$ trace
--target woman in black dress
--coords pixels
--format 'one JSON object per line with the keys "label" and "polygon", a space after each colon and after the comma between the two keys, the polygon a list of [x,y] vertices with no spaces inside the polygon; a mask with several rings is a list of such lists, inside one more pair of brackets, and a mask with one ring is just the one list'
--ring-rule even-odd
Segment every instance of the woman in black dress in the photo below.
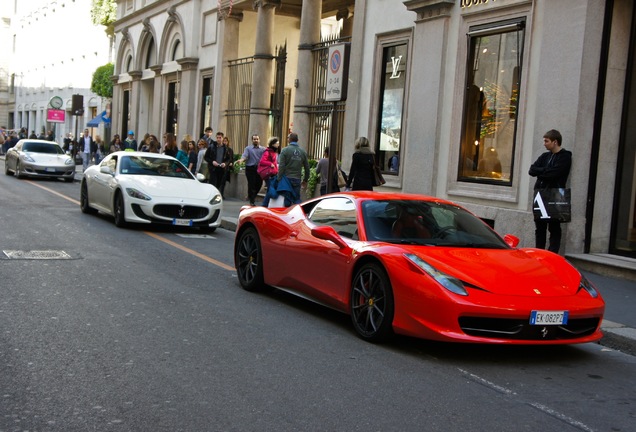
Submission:
{"label": "woman in black dress", "polygon": [[356,151],[352,157],[352,161],[346,185],[347,188],[353,190],[366,190],[373,191],[375,156],[373,152],[370,148],[368,139],[365,137],[359,137],[356,141]]}

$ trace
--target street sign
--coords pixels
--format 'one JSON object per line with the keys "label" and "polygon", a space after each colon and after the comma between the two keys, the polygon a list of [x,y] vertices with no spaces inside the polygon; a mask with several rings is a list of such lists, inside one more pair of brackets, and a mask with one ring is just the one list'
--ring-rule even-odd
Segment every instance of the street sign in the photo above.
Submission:
{"label": "street sign", "polygon": [[65,110],[57,109],[48,109],[47,112],[47,122],[56,123],[64,123],[65,121]]}
{"label": "street sign", "polygon": [[325,100],[331,102],[346,100],[348,73],[349,44],[334,45],[329,48],[327,77],[326,96]]}

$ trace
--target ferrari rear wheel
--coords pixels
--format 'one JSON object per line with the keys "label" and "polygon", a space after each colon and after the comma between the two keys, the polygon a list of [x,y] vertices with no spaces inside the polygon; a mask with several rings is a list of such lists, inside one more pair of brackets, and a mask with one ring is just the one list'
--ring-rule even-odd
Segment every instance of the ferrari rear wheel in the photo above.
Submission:
{"label": "ferrari rear wheel", "polygon": [[123,197],[121,192],[117,191],[115,195],[113,208],[115,223],[116,226],[121,228],[126,226],[125,215],[125,209]]}
{"label": "ferrari rear wheel", "polygon": [[350,305],[350,311],[353,325],[360,338],[370,342],[381,342],[386,340],[393,334],[392,327],[394,312],[394,305],[391,284],[387,274],[381,265],[373,262],[363,265],[359,270],[354,278],[351,292]]}
{"label": "ferrari rear wheel", "polygon": [[235,249],[235,264],[239,281],[243,289],[252,292],[261,291],[265,288],[264,284],[262,252],[259,236],[255,228],[251,227],[245,230],[241,233]]}
{"label": "ferrari rear wheel", "polygon": [[88,193],[86,182],[82,182],[80,192],[80,208],[82,212],[83,213],[88,214],[92,214],[96,213],[96,210],[95,210],[89,206]]}

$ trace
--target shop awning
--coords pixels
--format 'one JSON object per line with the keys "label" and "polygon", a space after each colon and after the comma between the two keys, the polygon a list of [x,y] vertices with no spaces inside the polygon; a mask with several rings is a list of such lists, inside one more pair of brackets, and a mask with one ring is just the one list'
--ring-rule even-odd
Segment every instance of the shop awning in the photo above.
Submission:
{"label": "shop awning", "polygon": [[109,126],[111,122],[111,118],[106,116],[107,115],[106,111],[103,111],[103,112],[99,114],[94,118],[90,120],[87,124],[87,127],[98,127],[100,123],[104,122],[105,126]]}

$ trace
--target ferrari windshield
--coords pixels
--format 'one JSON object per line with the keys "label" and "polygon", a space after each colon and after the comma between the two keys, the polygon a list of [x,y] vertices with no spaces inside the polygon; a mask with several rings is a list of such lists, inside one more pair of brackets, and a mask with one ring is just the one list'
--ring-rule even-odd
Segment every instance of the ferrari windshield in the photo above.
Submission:
{"label": "ferrari windshield", "polygon": [[150,156],[122,156],[120,162],[120,173],[127,175],[144,175],[166,177],[186,178],[190,179],[194,178],[188,169],[177,160]]}
{"label": "ferrari windshield", "polygon": [[462,208],[452,205],[433,201],[415,200],[369,200],[362,203],[362,213],[368,240],[374,240],[394,243],[439,246],[490,248],[510,248],[507,244],[492,230],[482,221]]}
{"label": "ferrari windshield", "polygon": [[60,146],[55,144],[51,144],[40,142],[25,142],[22,147],[22,151],[27,152],[49,154],[64,154],[64,152]]}

